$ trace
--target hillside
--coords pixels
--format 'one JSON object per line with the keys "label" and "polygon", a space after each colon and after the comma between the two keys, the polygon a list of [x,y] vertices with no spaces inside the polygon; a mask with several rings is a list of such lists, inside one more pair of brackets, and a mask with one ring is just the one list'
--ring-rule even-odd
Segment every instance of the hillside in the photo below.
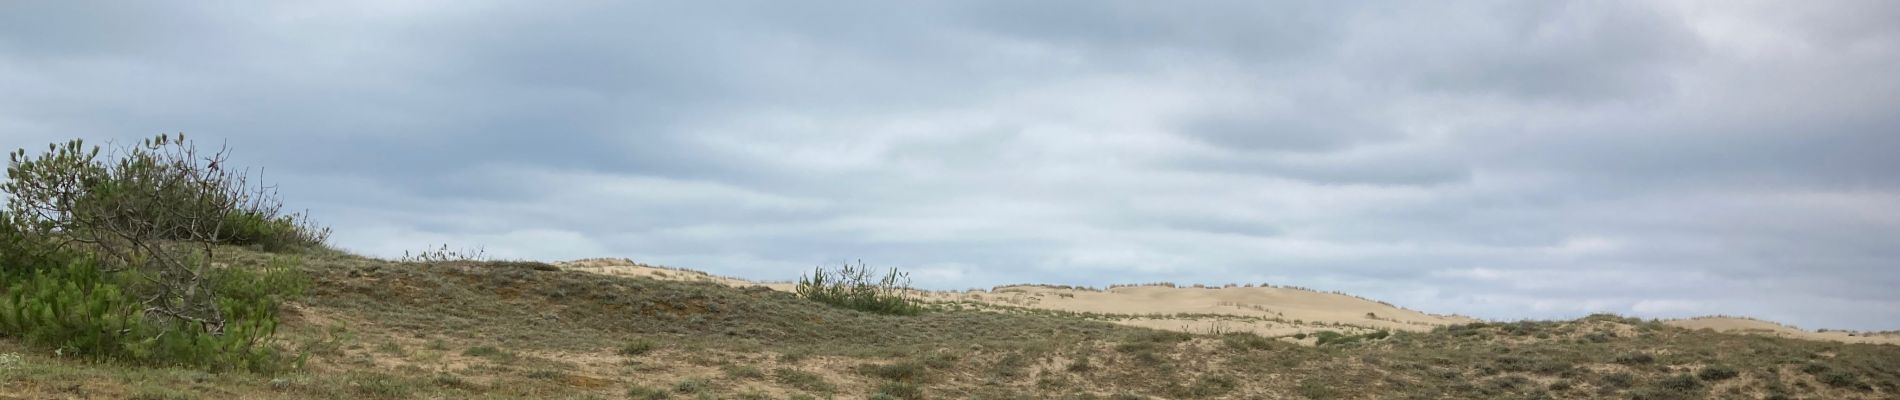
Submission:
{"label": "hillside", "polygon": [[[1381,330],[1424,332],[1441,327],[1481,322],[1470,317],[1430,314],[1349,295],[1294,288],[1258,286],[1180,287],[1169,284],[1129,285],[1104,289],[1027,284],[999,286],[990,290],[950,291],[914,291],[915,295],[926,300],[1000,312],[1052,311],[1124,325],[1192,333],[1245,332],[1268,336],[1283,336],[1329,330],[1360,333]],[[1772,322],[1746,318],[1714,316],[1661,321],[1669,326],[1741,334],[1755,334],[1810,340],[1900,345],[1900,335],[1804,330]],[[757,282],[685,269],[644,264],[624,259],[586,259],[553,264],[565,270],[608,275],[692,282],[708,282],[737,287],[759,286],[790,292],[792,283]]]}
{"label": "hillside", "polygon": [[[1472,318],[1428,314],[1362,298],[1295,288],[1257,286],[1179,287],[1169,284],[1131,285],[1103,289],[1024,284],[999,286],[988,290],[948,291],[912,291],[914,295],[927,301],[1001,312],[1032,310],[1061,312],[1123,325],[1188,332],[1246,332],[1274,337],[1327,330],[1358,332],[1381,330],[1427,331],[1437,327],[1478,321]],[[759,286],[790,292],[792,283],[757,282],[671,267],[649,265],[622,259],[587,259],[556,263],[561,269],[599,274],[682,281],[710,282],[730,286]]]}
{"label": "hillside", "polygon": [[[287,256],[232,248],[220,253],[225,269],[264,265],[274,257],[297,257],[314,284],[308,297],[289,306],[275,342],[306,357],[301,368],[275,375],[246,372],[213,373],[71,359],[0,338],[0,352],[19,356],[0,367],[0,399],[133,398],[457,399],[462,398],[1313,398],[1781,398],[1872,399],[1900,397],[1900,346],[1726,334],[1609,316],[1550,322],[1481,323],[1414,313],[1346,296],[1291,289],[1125,287],[1102,291],[1018,286],[934,296],[938,310],[914,316],[884,316],[831,307],[742,281],[668,268],[525,262],[393,262],[322,250]],[[1103,312],[1102,302],[1143,303],[1143,314],[1195,314],[1232,308],[1234,315],[1363,318],[1365,313],[1419,324],[1370,319],[1323,333],[1283,337],[1225,330],[1188,333],[1147,329]],[[1297,328],[1319,333],[1322,324]]]}

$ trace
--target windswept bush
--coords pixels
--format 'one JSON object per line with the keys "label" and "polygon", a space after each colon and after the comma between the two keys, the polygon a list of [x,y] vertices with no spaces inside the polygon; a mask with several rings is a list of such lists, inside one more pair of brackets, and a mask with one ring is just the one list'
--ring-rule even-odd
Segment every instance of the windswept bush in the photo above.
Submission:
{"label": "windswept bush", "polygon": [[102,156],[101,149],[78,140],[48,146],[48,151],[35,158],[22,149],[11,154],[5,191],[9,194],[8,210],[38,233],[58,232],[68,241],[86,244],[116,259],[141,251],[154,252],[161,241],[252,246],[275,252],[319,246],[327,239],[330,230],[312,224],[303,214],[285,213],[273,187],[250,183],[248,173],[227,168],[228,149],[202,155],[183,135],[160,135],[131,146],[117,147]]}
{"label": "windswept bush", "polygon": [[836,271],[828,271],[822,267],[816,268],[811,275],[801,277],[795,288],[796,296],[839,307],[881,314],[898,315],[915,315],[924,311],[921,301],[911,296],[908,275],[893,268],[881,277],[873,276],[869,268],[861,262],[857,265],[846,263]]}
{"label": "windswept bush", "polygon": [[225,170],[226,151],[202,156],[181,136],[158,136],[105,154],[77,140],[50,146],[45,154],[30,158],[24,149],[11,154],[3,189],[8,200],[0,221],[0,335],[17,336],[30,343],[54,347],[67,354],[165,364],[262,370],[283,366],[286,362],[264,340],[275,332],[279,304],[302,293],[306,280],[283,258],[269,266],[213,268],[210,262],[218,245],[250,246],[272,251],[295,250],[320,246],[329,232],[294,214],[283,214],[271,188],[248,184],[246,175]]}

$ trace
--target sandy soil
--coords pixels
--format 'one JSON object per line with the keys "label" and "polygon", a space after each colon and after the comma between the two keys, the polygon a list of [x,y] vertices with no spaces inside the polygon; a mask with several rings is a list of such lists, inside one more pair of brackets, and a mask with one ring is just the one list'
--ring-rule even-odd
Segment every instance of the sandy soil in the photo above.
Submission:
{"label": "sandy soil", "polygon": [[1873,334],[1838,331],[1809,331],[1773,322],[1739,317],[1700,317],[1687,319],[1664,321],[1669,325],[1691,329],[1709,329],[1721,332],[1749,334],[1757,334],[1800,339],[1836,341],[1851,343],[1900,344],[1900,334],[1890,333]]}
{"label": "sandy soil", "polygon": [[[1258,287],[1195,288],[1159,285],[1133,286],[1099,289],[1014,285],[985,290],[957,291],[917,291],[917,295],[930,301],[953,302],[982,306],[1103,314],[1108,321],[1128,325],[1199,333],[1244,331],[1268,335],[1282,335],[1323,330],[1345,331],[1392,330],[1425,331],[1436,326],[1474,322],[1471,318],[1427,314],[1357,297],[1292,288]],[[643,264],[623,259],[586,259],[555,264],[563,269],[609,275],[717,283],[734,286],[765,286],[776,290],[791,291],[794,285],[789,283],[759,283],[736,278],[716,276],[697,271]]]}
{"label": "sandy soil", "polygon": [[[1009,285],[986,290],[952,291],[917,291],[918,296],[934,302],[953,302],[1000,309],[1027,309],[1099,314],[1106,321],[1126,325],[1198,333],[1247,332],[1275,336],[1330,330],[1355,333],[1373,330],[1427,331],[1438,326],[1479,322],[1464,316],[1430,314],[1348,295],[1282,287],[1178,287],[1167,285],[1140,285],[1101,289],[1030,285]],[[1861,343],[1900,344],[1900,333],[1871,334],[1836,331],[1810,331],[1766,321],[1732,317],[1701,317],[1664,322],[1674,326],[1743,334],[1761,334],[1801,339]],[[609,275],[717,283],[732,286],[763,286],[789,293],[795,285],[788,283],[762,283],[690,270],[643,264],[624,259],[585,259],[555,264],[563,269]]]}

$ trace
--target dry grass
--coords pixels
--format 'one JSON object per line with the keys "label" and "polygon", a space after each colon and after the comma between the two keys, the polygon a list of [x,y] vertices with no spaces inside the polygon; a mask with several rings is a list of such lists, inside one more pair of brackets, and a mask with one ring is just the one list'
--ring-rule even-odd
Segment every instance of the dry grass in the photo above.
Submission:
{"label": "dry grass", "polygon": [[[0,398],[295,398],[330,399],[529,398],[1076,398],[1791,398],[1900,398],[1900,347],[1808,341],[1685,330],[1651,322],[1600,316],[1573,321],[1476,324],[1308,345],[1244,334],[1183,334],[1112,325],[1079,315],[942,310],[915,316],[884,316],[830,307],[776,291],[553,270],[531,262],[396,263],[322,251],[304,255],[304,267],[315,280],[312,296],[289,309],[278,344],[310,356],[303,369],[277,376],[79,362],[0,338],[0,353],[21,356],[0,370]],[[267,255],[232,250],[229,263],[260,263]]]}

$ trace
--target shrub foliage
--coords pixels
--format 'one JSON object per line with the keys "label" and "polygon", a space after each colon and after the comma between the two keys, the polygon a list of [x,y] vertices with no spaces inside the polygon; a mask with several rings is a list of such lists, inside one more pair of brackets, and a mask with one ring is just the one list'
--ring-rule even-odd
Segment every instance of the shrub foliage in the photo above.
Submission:
{"label": "shrub foliage", "polygon": [[321,246],[329,231],[315,226],[300,214],[284,214],[272,188],[249,184],[246,174],[225,169],[226,150],[203,156],[181,136],[159,136],[105,153],[78,140],[49,146],[46,153],[30,158],[24,149],[10,154],[6,181],[0,188],[7,193],[6,209],[0,211],[0,334],[55,348],[66,354],[156,363],[261,370],[282,366],[284,359],[265,341],[275,331],[279,304],[302,293],[307,282],[286,257],[266,266],[214,268],[210,262],[218,245],[250,246],[272,251],[292,251]]}
{"label": "shrub foliage", "polygon": [[898,315],[914,315],[925,311],[920,300],[911,296],[908,275],[893,268],[881,276],[874,276],[869,268],[861,261],[856,266],[846,263],[836,270],[827,270],[821,267],[815,268],[812,274],[801,277],[795,288],[796,296],[840,307],[881,314]]}

